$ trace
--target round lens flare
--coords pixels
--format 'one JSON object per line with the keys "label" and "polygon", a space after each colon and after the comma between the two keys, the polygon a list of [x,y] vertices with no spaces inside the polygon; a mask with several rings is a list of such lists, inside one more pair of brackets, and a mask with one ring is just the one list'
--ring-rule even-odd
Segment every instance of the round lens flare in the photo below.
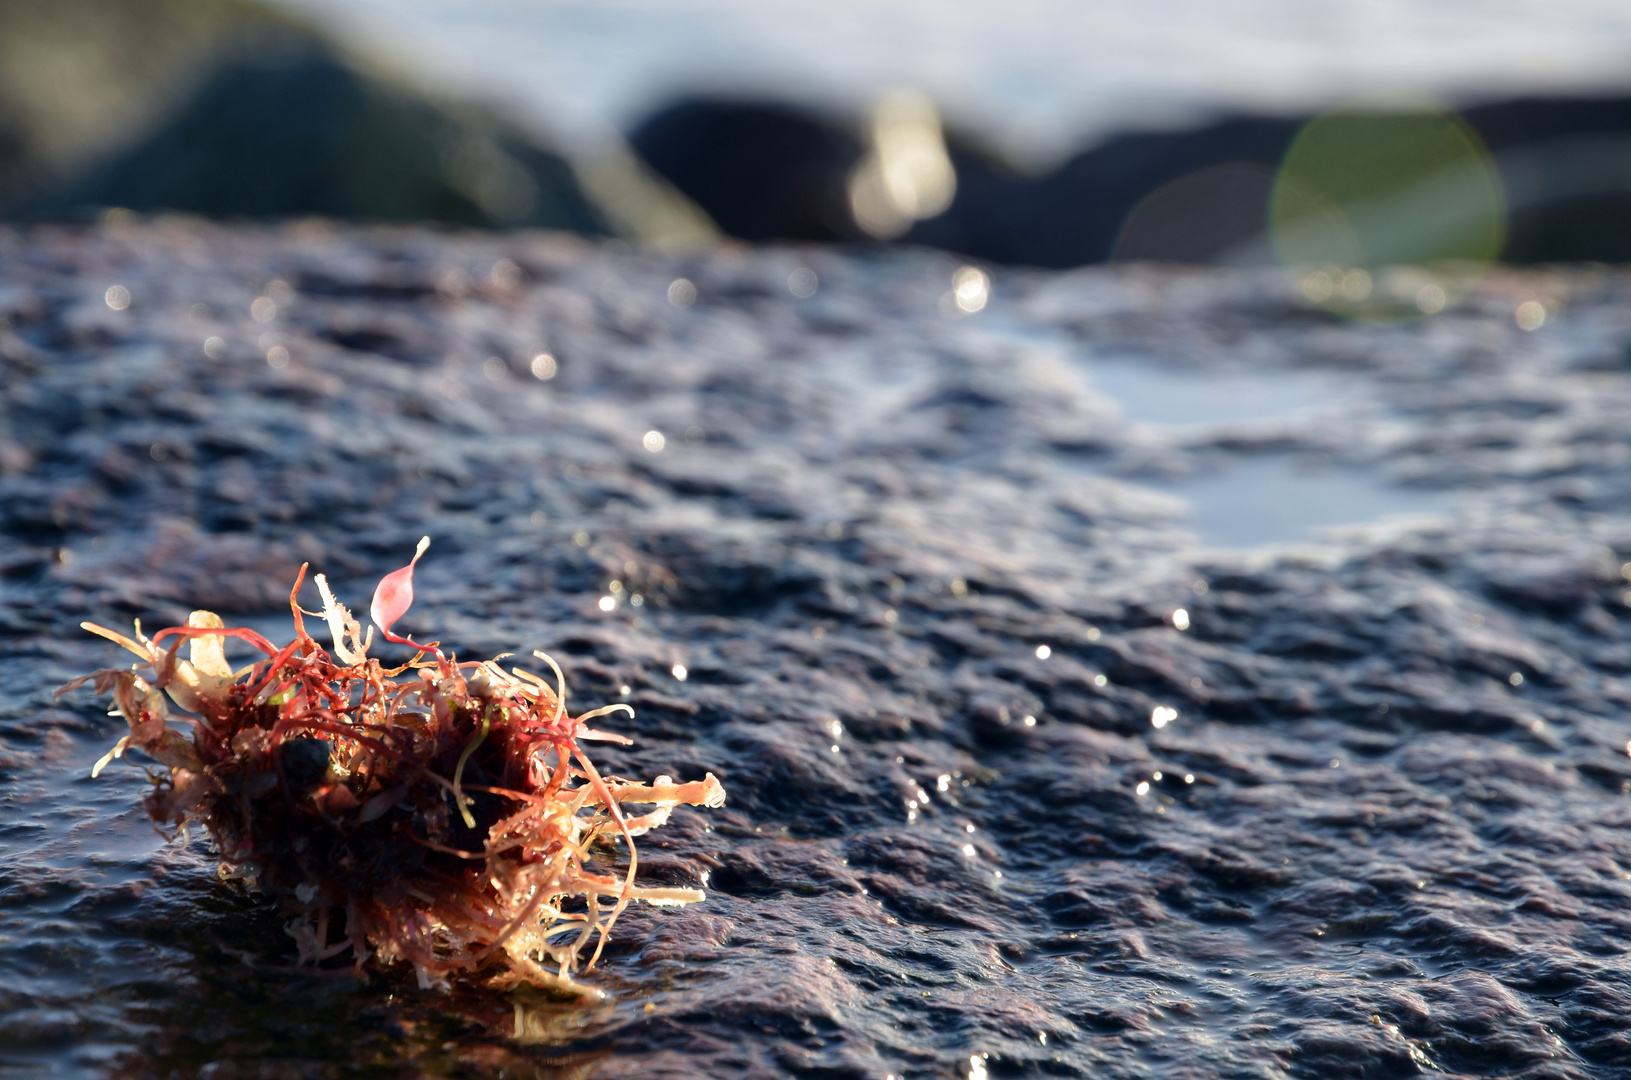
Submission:
{"label": "round lens flare", "polygon": [[1283,159],[1269,203],[1269,226],[1275,253],[1297,276],[1302,294],[1312,303],[1340,315],[1384,319],[1419,318],[1438,313],[1467,295],[1501,252],[1507,237],[1507,205],[1499,177],[1482,141],[1458,116],[1432,111],[1389,112],[1342,109],[1321,115],[1303,127]]}

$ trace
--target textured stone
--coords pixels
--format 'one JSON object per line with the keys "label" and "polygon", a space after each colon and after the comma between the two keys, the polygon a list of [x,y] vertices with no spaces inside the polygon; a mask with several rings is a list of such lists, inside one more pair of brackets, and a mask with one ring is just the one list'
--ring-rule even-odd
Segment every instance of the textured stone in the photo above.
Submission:
{"label": "textured stone", "polygon": [[[1273,275],[1147,269],[997,276],[988,309],[961,321],[940,314],[953,266],[927,254],[727,249],[679,260],[548,235],[464,236],[304,225],[250,230],[175,220],[97,231],[0,232],[0,614],[0,968],[7,972],[0,1063],[16,1072],[190,1076],[404,1074],[947,1076],[1040,1076],[1631,1075],[1631,833],[1625,562],[1631,558],[1631,382],[1603,362],[1631,341],[1631,279],[1603,269],[1493,277],[1464,307],[1416,324],[1346,324],[1307,308]],[[398,973],[297,973],[277,919],[216,875],[201,843],[164,845],[135,807],[143,776],[129,763],[86,777],[117,731],[86,693],[51,703],[53,686],[117,658],[77,622],[170,624],[198,604],[284,635],[293,569],[309,560],[353,606],[429,532],[406,630],[437,635],[465,656],[548,648],[566,668],[578,706],[630,700],[635,744],[598,755],[619,775],[721,776],[730,804],[705,816],[683,810],[641,849],[652,880],[709,889],[705,905],[627,915],[598,974],[610,1003],[582,1010],[469,986],[427,995]],[[1446,513],[1343,528],[1316,542],[1231,551],[1198,546],[1164,480],[1274,456],[1318,455],[1356,473],[1455,495]],[[1095,357],[1125,355],[1199,378],[1331,376],[1342,390],[1321,414],[1172,426],[1124,416],[1088,377]],[[1514,304],[1547,296],[1556,316],[1534,335],[1515,329]],[[799,265],[818,272],[820,291],[798,301],[785,284]],[[670,281],[695,283],[694,307],[669,305]],[[559,365],[549,382],[530,373],[545,350]],[[121,312],[102,301],[114,283],[133,297]],[[262,294],[278,307],[269,324],[249,314]]]}

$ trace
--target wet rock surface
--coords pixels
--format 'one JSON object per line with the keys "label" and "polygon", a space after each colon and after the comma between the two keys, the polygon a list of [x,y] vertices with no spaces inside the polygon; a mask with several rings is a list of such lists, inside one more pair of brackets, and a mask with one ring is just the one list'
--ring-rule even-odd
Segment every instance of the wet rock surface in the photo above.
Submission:
{"label": "wet rock surface", "polygon": [[[1470,1076],[1631,1076],[1631,766],[1625,561],[1631,558],[1631,277],[1602,270],[1497,275],[1464,306],[1427,321],[1349,324],[1312,309],[1272,275],[1129,269],[998,275],[984,311],[950,319],[953,263],[915,252],[734,251],[676,260],[549,235],[462,237],[415,231],[223,228],[175,220],[102,231],[1,231],[0,664],[0,1058],[8,1072],[196,1076],[1382,1076],[1434,1070]],[[56,684],[116,659],[77,622],[171,624],[199,605],[271,631],[297,565],[310,560],[356,606],[426,531],[435,538],[405,630],[435,634],[467,656],[547,648],[564,662],[579,707],[629,700],[635,745],[597,755],[622,776],[721,777],[731,797],[724,811],[681,811],[643,846],[648,881],[708,888],[705,905],[629,914],[598,977],[609,1003],[580,1009],[471,986],[425,994],[402,972],[302,973],[275,917],[216,874],[202,843],[164,844],[139,812],[140,768],[87,776],[120,727],[86,694],[52,701]],[[1168,486],[1266,459],[1442,494],[1446,512],[1327,531],[1314,543],[1205,547]],[[1275,416],[1170,424],[1129,417],[1094,379],[1107,355],[1189,379],[1327,379],[1330,400]],[[1540,303],[1546,324],[1525,334],[1512,312]]]}

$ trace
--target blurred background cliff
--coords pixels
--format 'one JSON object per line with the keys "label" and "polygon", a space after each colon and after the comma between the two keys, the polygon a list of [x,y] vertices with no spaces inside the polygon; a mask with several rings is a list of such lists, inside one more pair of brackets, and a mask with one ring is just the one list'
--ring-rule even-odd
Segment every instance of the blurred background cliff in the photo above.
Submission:
{"label": "blurred background cliff", "polygon": [[312,215],[498,228],[542,226],[678,248],[719,239],[926,244],[997,263],[1067,266],[1117,259],[1217,263],[1292,262],[1341,286],[1341,268],[1394,262],[1631,260],[1631,4],[1567,0],[1545,7],[1446,0],[1315,10],[1283,0],[1105,6],[1040,0],[1004,5],[839,0],[820,6],[738,0],[280,0],[8,0],[0,6],[0,218],[88,219],[111,208],[250,219]]}
{"label": "blurred background cliff", "polygon": [[[521,123],[492,107],[438,92],[427,81],[342,43],[299,15],[242,0],[8,0],[0,6],[0,215],[23,219],[84,217],[109,208],[255,218],[319,215],[358,220],[413,221],[477,227],[547,227],[596,235],[687,236],[706,225],[664,222],[663,192],[627,158],[582,169],[564,157],[537,126]],[[630,183],[647,188],[621,200],[647,217],[620,217],[618,196]],[[582,171],[596,173],[598,199],[587,196]]]}

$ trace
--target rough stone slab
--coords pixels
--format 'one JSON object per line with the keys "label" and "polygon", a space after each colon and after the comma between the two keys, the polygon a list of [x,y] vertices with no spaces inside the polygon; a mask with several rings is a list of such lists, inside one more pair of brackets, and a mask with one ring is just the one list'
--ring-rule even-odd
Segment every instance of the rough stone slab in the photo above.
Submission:
{"label": "rough stone slab", "polygon": [[[1625,562],[1631,558],[1631,277],[1601,268],[1494,275],[1468,304],[1428,321],[1360,325],[1314,311],[1275,275],[1118,268],[1060,274],[998,273],[985,311],[951,320],[941,306],[955,266],[932,254],[732,249],[677,259],[546,235],[474,236],[301,224],[271,230],[172,220],[99,231],[0,231],[0,680],[0,1066],[19,1073],[227,1076],[457,1075],[652,1076],[1383,1076],[1432,1069],[1469,1076],[1631,1076],[1631,783]],[[165,625],[204,605],[272,631],[296,566],[309,559],[353,606],[429,532],[409,626],[473,655],[547,648],[564,661],[579,706],[630,699],[635,746],[599,755],[617,774],[723,778],[725,811],[680,812],[644,849],[652,881],[709,888],[705,905],[628,916],[599,978],[612,1002],[584,1013],[471,987],[425,995],[399,975],[301,975],[276,920],[215,875],[202,844],[165,846],[137,811],[139,768],[86,776],[117,730],[85,694],[52,702],[50,688],[114,657],[75,628],[80,619]],[[1442,494],[1445,512],[1340,530],[1314,542],[1229,550],[1201,546],[1165,484],[1283,458]],[[1106,355],[1201,379],[1321,380],[1340,389],[1315,409],[1221,423],[1158,424],[1123,413],[1090,377]],[[786,283],[800,265],[816,270],[821,289],[799,301]],[[1547,326],[1519,331],[1516,304],[1547,302]],[[670,282],[694,281],[695,305],[671,306]],[[535,379],[531,358],[547,350],[559,372]]]}

